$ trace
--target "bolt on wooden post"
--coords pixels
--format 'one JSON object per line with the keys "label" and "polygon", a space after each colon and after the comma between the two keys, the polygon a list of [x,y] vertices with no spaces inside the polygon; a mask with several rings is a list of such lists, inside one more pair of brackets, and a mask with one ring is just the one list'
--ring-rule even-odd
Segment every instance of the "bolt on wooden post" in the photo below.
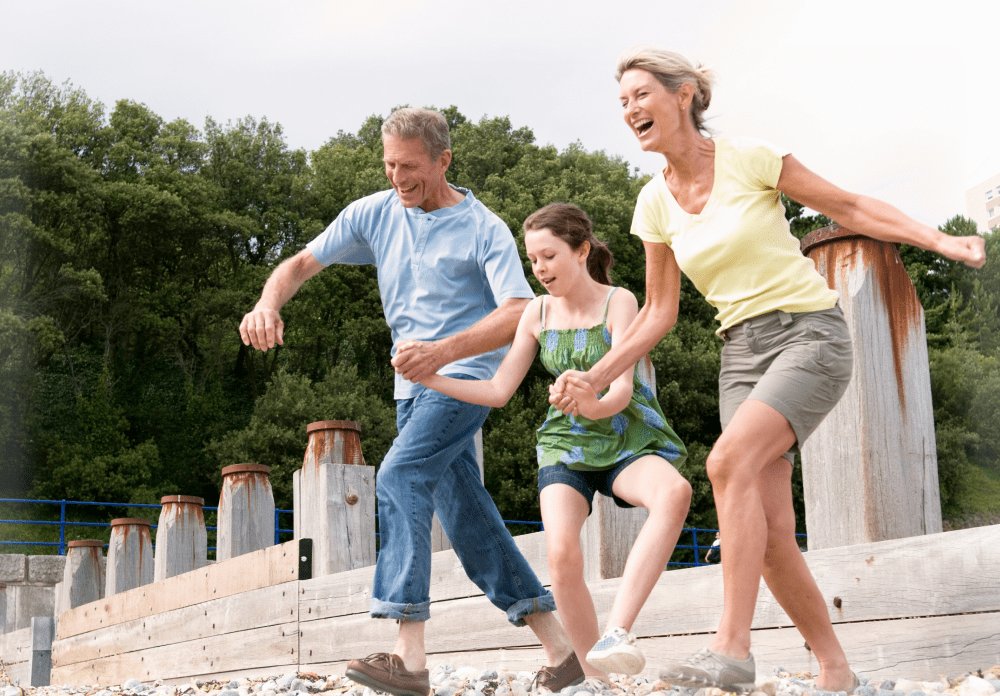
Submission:
{"label": "bolt on wooden post", "polygon": [[158,581],[203,567],[207,564],[207,533],[203,513],[204,499],[195,496],[169,495],[161,498],[161,509],[156,532],[156,542],[154,550],[154,580]]}
{"label": "bolt on wooden post", "polygon": [[801,449],[809,550],[936,533],[942,530],[935,437],[923,309],[894,244],[874,240],[836,225],[811,232],[802,242],[802,250],[837,292],[853,341],[854,371],[845,395]]}
{"label": "bolt on wooden post", "polygon": [[154,579],[153,552],[150,531],[150,522],[142,518],[121,518],[112,520],[110,524],[112,529],[108,552],[105,590],[104,597],[110,597],[121,592],[151,583]]}
{"label": "bolt on wooden post", "polygon": [[375,468],[365,465],[360,443],[360,425],[355,421],[315,421],[307,426],[308,441],[301,470],[293,473],[294,519],[295,539],[311,538],[313,542],[313,576],[335,573],[375,564]]}
{"label": "bolt on wooden post", "polygon": [[270,467],[253,463],[228,466],[222,469],[223,483],[218,510],[216,560],[222,561],[274,545],[275,525],[275,507],[272,488],[269,479]]}
{"label": "bolt on wooden post", "polygon": [[67,610],[101,599],[105,591],[104,570],[103,540],[74,540],[67,543],[67,554],[62,581],[57,584],[55,592],[55,616]]}

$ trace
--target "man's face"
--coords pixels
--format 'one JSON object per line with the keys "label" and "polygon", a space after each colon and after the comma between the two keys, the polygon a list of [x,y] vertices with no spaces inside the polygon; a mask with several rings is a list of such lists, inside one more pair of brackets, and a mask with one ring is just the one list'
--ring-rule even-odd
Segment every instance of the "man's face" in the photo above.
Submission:
{"label": "man's face", "polygon": [[440,197],[447,189],[445,173],[450,163],[450,151],[446,151],[436,160],[432,161],[420,139],[403,139],[386,134],[383,138],[385,172],[403,206],[408,208],[419,207],[428,212],[442,207]]}

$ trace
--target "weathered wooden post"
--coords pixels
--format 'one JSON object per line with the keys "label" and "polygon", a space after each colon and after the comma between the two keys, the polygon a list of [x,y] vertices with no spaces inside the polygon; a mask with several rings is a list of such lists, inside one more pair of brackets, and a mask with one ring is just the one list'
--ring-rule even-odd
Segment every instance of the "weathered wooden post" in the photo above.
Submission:
{"label": "weathered wooden post", "polygon": [[203,513],[204,499],[195,496],[169,495],[161,498],[161,510],[158,522],[154,552],[154,580],[158,581],[193,570],[204,567],[207,563],[207,534]]}
{"label": "weathered wooden post", "polygon": [[[436,513],[435,513],[432,519],[431,540],[432,552],[434,552],[451,549],[452,545],[446,535]],[[476,458],[480,474],[480,480],[484,481],[484,461],[482,431],[480,428],[474,435]]]}
{"label": "weathered wooden post", "polygon": [[[611,498],[599,493],[594,496],[592,511],[581,531],[581,541],[584,557],[584,578],[589,581],[621,577],[631,548],[648,516],[646,508],[619,508]],[[639,376],[656,392],[656,382],[655,371],[649,358],[645,356],[638,363],[636,369]]]}
{"label": "weathered wooden post", "polygon": [[238,464],[222,468],[223,484],[218,511],[216,559],[220,561],[272,546],[274,542],[275,508],[272,489],[268,477],[270,467],[257,464]]}
{"label": "weathered wooden post", "polygon": [[110,597],[121,592],[154,582],[153,554],[150,531],[150,521],[140,518],[119,518],[111,521],[111,535],[108,552],[105,590],[104,597]]}
{"label": "weathered wooden post", "polygon": [[845,395],[803,447],[802,460],[809,550],[936,533],[942,530],[935,438],[923,309],[894,244],[877,241],[836,225],[811,232],[802,242],[802,252],[812,259],[830,287],[840,291],[840,302],[853,338],[854,373]]}
{"label": "weathered wooden post", "polygon": [[375,561],[375,468],[365,465],[360,443],[360,426],[356,421],[316,421],[307,426],[308,441],[302,469],[293,474],[295,539],[309,538],[313,540],[313,577],[374,565]]}
{"label": "weathered wooden post", "polygon": [[65,611],[101,599],[105,588],[103,561],[103,550],[104,542],[100,540],[75,540],[68,543],[67,555],[64,569],[63,580],[56,586],[55,597],[55,612],[56,616]]}

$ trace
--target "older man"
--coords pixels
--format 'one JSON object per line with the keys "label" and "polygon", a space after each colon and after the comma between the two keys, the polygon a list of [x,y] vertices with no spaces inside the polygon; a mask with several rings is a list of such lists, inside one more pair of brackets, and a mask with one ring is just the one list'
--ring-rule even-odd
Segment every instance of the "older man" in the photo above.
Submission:
{"label": "older man", "polygon": [[270,277],[254,310],[245,316],[239,329],[244,343],[265,350],[282,342],[283,324],[278,312],[304,281],[330,263],[375,264],[385,316],[393,335],[398,434],[377,475],[381,543],[374,581],[370,615],[399,621],[398,639],[393,654],[379,653],[349,663],[346,675],[359,683],[400,696],[426,696],[429,690],[423,623],[428,619],[431,552],[430,529],[435,510],[467,574],[515,626],[529,625],[545,647],[547,666],[538,671],[537,688],[554,691],[583,680],[583,672],[563,628],[553,614],[554,601],[515,546],[480,478],[473,439],[490,409],[457,401],[416,384],[417,379],[436,372],[470,380],[491,378],[514,335],[522,310],[531,297],[509,228],[468,191],[450,185],[444,177],[452,159],[448,126],[443,116],[432,110],[408,108],[394,111],[382,126],[385,172],[393,188],[353,202],[302,252],[279,265]]}

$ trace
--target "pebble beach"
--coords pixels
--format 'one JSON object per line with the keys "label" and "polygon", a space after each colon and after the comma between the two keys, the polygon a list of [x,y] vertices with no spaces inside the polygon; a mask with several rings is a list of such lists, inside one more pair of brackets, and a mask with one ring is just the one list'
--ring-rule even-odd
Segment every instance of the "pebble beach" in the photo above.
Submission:
{"label": "pebble beach", "polygon": [[[185,684],[165,684],[161,681],[145,682],[133,678],[114,686],[62,685],[26,687],[10,683],[0,665],[0,696],[382,696],[377,692],[340,676],[298,672],[264,677],[215,681],[196,680]],[[940,675],[932,681],[909,679],[902,675],[895,679],[859,677],[862,685],[855,693],[859,696],[989,696],[1000,692],[1000,665],[957,676]],[[431,691],[429,696],[530,696],[534,673],[488,670],[440,664],[430,670]],[[565,696],[726,696],[720,689],[680,689],[655,679],[614,675],[610,684],[598,683],[592,680],[558,692]],[[808,672],[792,673],[777,667],[771,677],[759,678],[753,696],[833,696],[833,693],[814,688],[814,675]]]}

